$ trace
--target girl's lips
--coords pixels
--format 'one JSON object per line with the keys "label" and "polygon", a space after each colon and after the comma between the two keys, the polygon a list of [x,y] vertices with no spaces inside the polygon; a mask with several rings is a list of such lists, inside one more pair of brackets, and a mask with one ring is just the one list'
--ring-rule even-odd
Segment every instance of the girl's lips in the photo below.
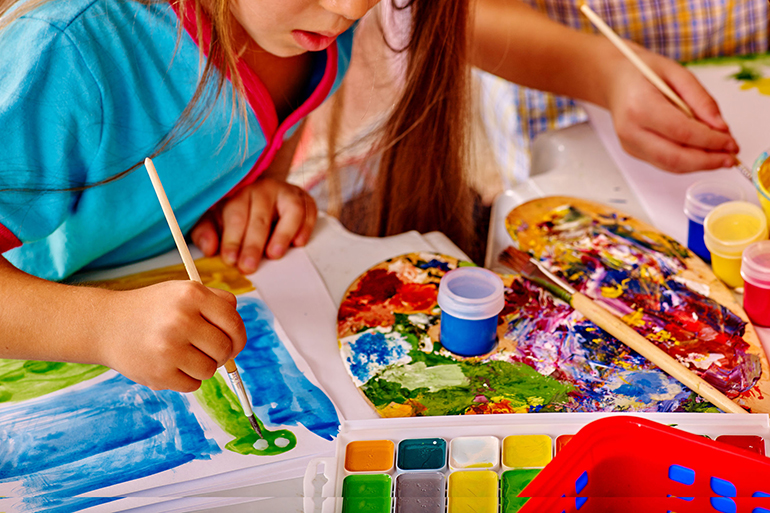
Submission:
{"label": "girl's lips", "polygon": [[292,35],[297,43],[303,48],[308,51],[320,51],[325,49],[333,43],[337,37],[337,35],[330,36],[314,32],[299,30],[292,31]]}

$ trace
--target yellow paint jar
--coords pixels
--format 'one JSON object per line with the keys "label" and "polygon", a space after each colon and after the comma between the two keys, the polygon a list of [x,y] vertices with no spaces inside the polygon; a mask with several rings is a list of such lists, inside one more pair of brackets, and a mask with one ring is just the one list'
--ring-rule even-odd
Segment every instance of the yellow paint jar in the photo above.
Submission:
{"label": "yellow paint jar", "polygon": [[743,279],[740,275],[742,251],[754,242],[768,238],[768,226],[767,219],[761,208],[754,204],[741,201],[731,201],[718,206],[708,214],[704,221],[704,241],[712,257],[712,267],[714,274],[730,287],[735,288],[743,286]]}

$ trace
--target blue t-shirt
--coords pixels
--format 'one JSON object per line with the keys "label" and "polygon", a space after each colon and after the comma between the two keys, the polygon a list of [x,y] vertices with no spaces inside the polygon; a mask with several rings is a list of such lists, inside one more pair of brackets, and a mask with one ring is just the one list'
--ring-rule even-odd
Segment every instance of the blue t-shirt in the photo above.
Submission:
{"label": "blue t-shirt", "polygon": [[[196,90],[200,71],[197,26],[190,8],[180,40],[178,34],[179,17],[168,3],[147,4],[117,0],[53,0],[16,21],[0,33],[0,128],[0,253],[20,269],[47,279],[62,279],[83,268],[121,265],[172,250],[175,245],[142,162],[171,131]],[[348,66],[352,44],[352,27],[328,49],[313,56],[317,67],[313,89],[301,107],[279,124],[271,99],[256,75],[242,63],[239,67],[247,89],[248,121],[232,109],[232,88],[230,82],[198,128],[183,135],[153,159],[182,230],[187,233],[210,207],[232,190],[252,181],[266,168],[283,140],[291,136],[299,121],[335,90]],[[136,165],[140,167],[117,181],[80,190]],[[199,38],[206,49],[209,25],[207,21]]]}

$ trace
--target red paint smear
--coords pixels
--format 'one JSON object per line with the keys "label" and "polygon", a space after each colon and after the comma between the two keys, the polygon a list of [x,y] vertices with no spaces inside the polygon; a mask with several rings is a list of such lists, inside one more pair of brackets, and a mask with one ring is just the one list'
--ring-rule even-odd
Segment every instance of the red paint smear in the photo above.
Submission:
{"label": "red paint smear", "polygon": [[424,284],[406,283],[390,303],[395,303],[396,312],[417,312],[430,310],[437,304],[437,289],[435,284]]}
{"label": "red paint smear", "polygon": [[338,313],[338,332],[343,333],[350,331],[355,332],[363,327],[386,326],[392,325],[395,321],[394,313],[413,313],[428,312],[435,307],[437,300],[437,285],[432,283],[423,284],[411,283],[404,283],[396,273],[381,269],[375,269],[368,272],[363,276],[354,290],[350,291],[340,306]]}
{"label": "red paint smear", "polygon": [[348,301],[364,300],[373,303],[384,301],[394,296],[401,289],[404,284],[396,273],[391,272],[384,269],[374,269],[365,274],[359,283],[357,288],[348,294]]}

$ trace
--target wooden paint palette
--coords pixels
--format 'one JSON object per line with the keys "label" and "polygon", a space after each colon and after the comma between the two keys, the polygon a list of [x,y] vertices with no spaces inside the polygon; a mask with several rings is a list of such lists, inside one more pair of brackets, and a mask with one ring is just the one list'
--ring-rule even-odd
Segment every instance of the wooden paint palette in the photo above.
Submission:
{"label": "wooden paint palette", "polygon": [[744,311],[724,284],[716,278],[708,265],[679,243],[644,223],[605,205],[570,197],[548,197],[530,201],[513,209],[506,218],[507,231],[520,249],[526,250],[578,290],[624,315],[624,321],[743,406],[757,412],[770,412],[770,377],[767,359],[754,329]]}

